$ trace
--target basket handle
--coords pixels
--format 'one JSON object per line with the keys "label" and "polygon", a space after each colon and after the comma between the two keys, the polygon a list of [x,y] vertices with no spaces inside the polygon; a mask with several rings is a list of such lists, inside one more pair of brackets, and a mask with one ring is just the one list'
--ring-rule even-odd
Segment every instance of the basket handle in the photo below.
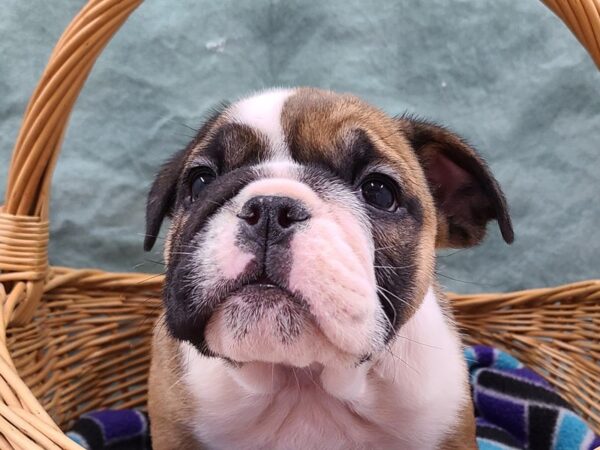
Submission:
{"label": "basket handle", "polygon": [[16,215],[28,215],[48,219],[49,191],[51,177],[71,110],[88,76],[95,61],[105,46],[134,9],[140,4],[142,0],[91,0],[79,13],[67,28],[54,48],[46,68],[28,104],[13,153],[10,167],[4,212]]}
{"label": "basket handle", "polygon": [[554,12],[568,27],[580,42],[587,50],[600,70],[600,0],[542,0],[550,10]]}
{"label": "basket handle", "polygon": [[[0,210],[0,283],[14,283],[8,285],[10,294],[0,292],[0,299],[18,307],[13,318],[18,324],[29,320],[41,296],[48,269],[47,257],[49,200],[51,179],[71,110],[97,58],[110,39],[142,0],[90,0],[69,25],[54,48],[46,68],[28,104],[13,152],[8,177],[5,204]],[[600,67],[600,0],[543,0],[546,5],[566,22]]]}
{"label": "basket handle", "polygon": [[8,175],[5,203],[0,209],[0,298],[5,310],[15,314],[4,314],[0,328],[6,327],[9,323],[24,324],[30,320],[42,295],[48,271],[47,249],[49,236],[48,231],[49,198],[51,179],[71,110],[97,58],[110,39],[142,0],[90,0],[78,14],[64,32],[55,47],[39,82],[28,104],[13,152]]}

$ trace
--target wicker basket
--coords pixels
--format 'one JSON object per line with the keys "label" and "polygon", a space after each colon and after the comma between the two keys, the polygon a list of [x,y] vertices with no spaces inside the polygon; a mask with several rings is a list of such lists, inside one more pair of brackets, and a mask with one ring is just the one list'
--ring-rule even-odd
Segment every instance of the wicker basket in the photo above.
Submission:
{"label": "wicker basket", "polygon": [[[106,44],[142,0],[91,0],[70,24],[54,49],[47,67],[28,105],[12,158],[5,203],[0,212],[0,449],[81,449],[61,432],[78,416],[90,409],[143,407],[146,400],[146,386],[151,330],[160,307],[162,277],[143,274],[108,273],[97,270],[78,270],[49,266],[47,257],[49,192],[52,174],[71,109],[96,59]],[[600,432],[600,281],[586,281],[570,285],[504,294],[452,295],[457,317],[468,341],[494,345],[505,349],[550,379],[561,393]],[[545,0],[546,4],[566,22],[600,67],[600,0]]]}

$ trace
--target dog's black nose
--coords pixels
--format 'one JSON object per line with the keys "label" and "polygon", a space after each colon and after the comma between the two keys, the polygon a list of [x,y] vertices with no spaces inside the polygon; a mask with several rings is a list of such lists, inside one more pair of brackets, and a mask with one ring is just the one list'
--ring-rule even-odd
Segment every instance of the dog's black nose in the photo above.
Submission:
{"label": "dog's black nose", "polygon": [[300,201],[288,197],[276,196],[258,196],[252,198],[246,202],[237,216],[243,220],[251,233],[257,237],[265,237],[270,241],[278,239],[293,232],[298,224],[307,220],[310,218],[310,214]]}

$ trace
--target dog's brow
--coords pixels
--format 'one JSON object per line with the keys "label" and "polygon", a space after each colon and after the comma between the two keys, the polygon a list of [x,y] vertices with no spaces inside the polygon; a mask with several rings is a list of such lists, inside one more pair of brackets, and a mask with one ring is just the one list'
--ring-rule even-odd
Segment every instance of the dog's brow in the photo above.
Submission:
{"label": "dog's brow", "polygon": [[352,180],[355,180],[366,167],[376,161],[382,159],[375,145],[364,130],[360,129],[354,129],[350,131],[346,152],[352,157],[346,159],[350,165],[349,171]]}
{"label": "dog's brow", "polygon": [[207,141],[198,145],[197,156],[202,157],[214,162],[219,173],[227,172],[246,165],[256,162],[262,158],[267,149],[263,139],[250,127],[244,124],[232,123],[227,123],[217,128],[211,133]]}
{"label": "dog's brow", "polygon": [[360,128],[342,130],[332,138],[329,145],[330,150],[326,150],[307,141],[301,146],[297,144],[292,144],[292,155],[295,160],[305,166],[312,167],[320,167],[324,169],[350,184],[354,183],[359,176],[370,166],[377,163],[385,164],[385,157],[378,149],[366,131]]}

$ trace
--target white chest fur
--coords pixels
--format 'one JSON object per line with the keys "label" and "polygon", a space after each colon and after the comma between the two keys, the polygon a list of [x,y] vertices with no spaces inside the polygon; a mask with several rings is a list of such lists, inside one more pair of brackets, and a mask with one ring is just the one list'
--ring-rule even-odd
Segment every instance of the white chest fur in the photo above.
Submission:
{"label": "white chest fur", "polygon": [[232,376],[231,371],[221,360],[205,358],[188,344],[182,344],[184,371],[183,381],[191,394],[195,412],[195,435],[207,448],[216,449],[372,449],[435,449],[442,438],[458,421],[458,413],[468,400],[465,365],[458,336],[443,314],[431,288],[418,310],[402,328],[389,351],[384,352],[372,364],[367,374],[365,390],[357,399],[351,402],[342,401],[325,391],[316,376],[306,369],[291,371],[282,388],[273,394],[256,394],[245,388]]}

